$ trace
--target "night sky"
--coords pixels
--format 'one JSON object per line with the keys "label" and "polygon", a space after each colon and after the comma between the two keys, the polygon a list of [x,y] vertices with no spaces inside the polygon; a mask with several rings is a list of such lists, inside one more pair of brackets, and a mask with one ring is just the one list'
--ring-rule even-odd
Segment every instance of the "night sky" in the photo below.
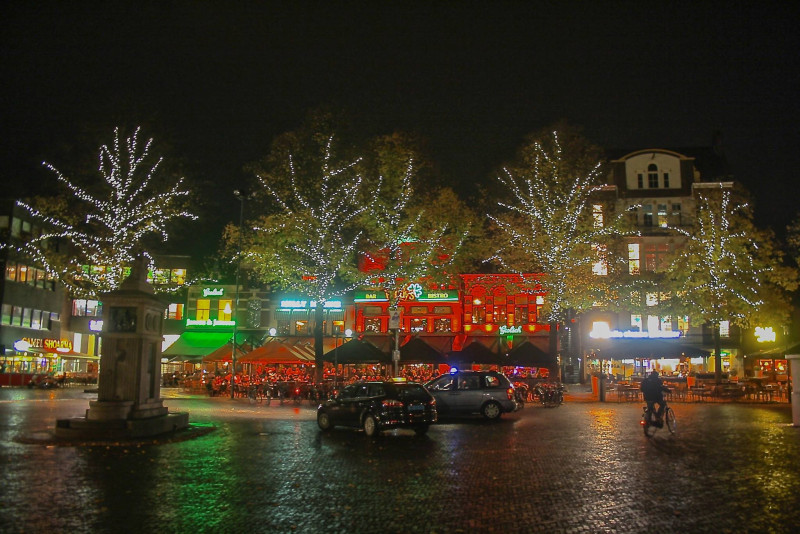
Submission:
{"label": "night sky", "polygon": [[234,215],[239,203],[227,191],[245,182],[244,165],[266,154],[273,136],[297,127],[308,109],[327,104],[353,109],[386,132],[398,129],[414,131],[428,139],[433,158],[462,191],[491,178],[490,171],[511,157],[526,134],[562,119],[583,127],[587,138],[606,148],[709,146],[715,131],[721,131],[734,176],[755,192],[757,220],[780,231],[797,211],[794,173],[800,166],[797,13],[791,2],[433,2],[235,2],[224,1],[160,2],[44,2],[10,0],[0,7],[0,47],[1,169],[5,196],[47,191],[56,182],[39,165],[44,158],[69,171],[71,159],[94,157],[100,143],[110,142],[113,124],[148,124],[145,133],[181,162],[186,176],[207,184],[222,183],[216,202]]}

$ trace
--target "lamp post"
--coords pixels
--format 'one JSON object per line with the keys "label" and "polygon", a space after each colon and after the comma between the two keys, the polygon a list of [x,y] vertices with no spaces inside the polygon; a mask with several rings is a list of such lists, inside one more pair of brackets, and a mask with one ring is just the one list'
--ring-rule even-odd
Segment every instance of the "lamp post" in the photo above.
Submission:
{"label": "lamp post", "polygon": [[235,378],[236,370],[237,330],[239,315],[239,286],[241,265],[242,245],[243,220],[245,195],[239,190],[234,190],[233,194],[240,202],[239,233],[237,243],[237,263],[235,281],[235,291],[234,308],[232,312],[233,325],[232,350],[231,361],[232,365],[231,374],[231,399],[235,399]]}
{"label": "lamp post", "polygon": [[[338,329],[334,328],[335,347],[334,354],[334,387],[336,387],[338,380],[338,348],[339,344],[338,341],[339,333]],[[347,328],[344,332],[345,337],[348,338],[352,336],[352,330]]]}

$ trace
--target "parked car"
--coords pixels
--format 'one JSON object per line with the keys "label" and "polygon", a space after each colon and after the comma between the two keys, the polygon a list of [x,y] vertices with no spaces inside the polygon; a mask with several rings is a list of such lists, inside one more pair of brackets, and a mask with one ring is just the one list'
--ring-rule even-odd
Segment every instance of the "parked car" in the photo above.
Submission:
{"label": "parked car", "polygon": [[435,399],[421,384],[401,381],[386,381],[382,382],[358,382],[344,387],[339,393],[320,404],[317,411],[317,421],[320,429],[327,431],[338,425],[364,429],[365,434],[371,437],[384,430],[395,428],[410,428],[420,435],[425,434],[431,424],[436,422],[438,417]]}
{"label": "parked car", "polygon": [[454,369],[451,373],[443,375],[425,384],[426,389],[435,397],[439,416],[458,416],[478,414],[489,420],[497,420],[503,413],[514,412],[518,407],[515,398],[514,387],[506,376],[495,371],[462,371]]}

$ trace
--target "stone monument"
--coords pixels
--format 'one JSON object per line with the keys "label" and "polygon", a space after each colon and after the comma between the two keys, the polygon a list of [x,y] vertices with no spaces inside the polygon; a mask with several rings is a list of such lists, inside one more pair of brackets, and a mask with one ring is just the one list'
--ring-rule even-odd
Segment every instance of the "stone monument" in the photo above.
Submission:
{"label": "stone monument", "polygon": [[147,266],[143,257],[139,257],[134,264],[130,275],[117,290],[102,295],[103,309],[102,349],[98,382],[98,401],[90,401],[85,418],[57,420],[55,435],[58,438],[109,439],[124,439],[154,436],[188,427],[188,413],[169,413],[160,397],[162,325],[166,303],[155,296],[152,286],[146,282]]}

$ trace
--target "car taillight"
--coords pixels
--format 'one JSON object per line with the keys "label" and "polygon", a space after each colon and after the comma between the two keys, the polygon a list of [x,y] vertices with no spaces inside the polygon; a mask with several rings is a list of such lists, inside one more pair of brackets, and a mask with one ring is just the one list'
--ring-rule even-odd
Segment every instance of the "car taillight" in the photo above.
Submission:
{"label": "car taillight", "polygon": [[507,391],[507,395],[509,400],[512,400],[514,397],[514,389],[512,388],[508,388]]}
{"label": "car taillight", "polygon": [[403,403],[401,401],[394,399],[386,399],[382,401],[382,405],[385,407],[392,407],[394,408],[403,406]]}

